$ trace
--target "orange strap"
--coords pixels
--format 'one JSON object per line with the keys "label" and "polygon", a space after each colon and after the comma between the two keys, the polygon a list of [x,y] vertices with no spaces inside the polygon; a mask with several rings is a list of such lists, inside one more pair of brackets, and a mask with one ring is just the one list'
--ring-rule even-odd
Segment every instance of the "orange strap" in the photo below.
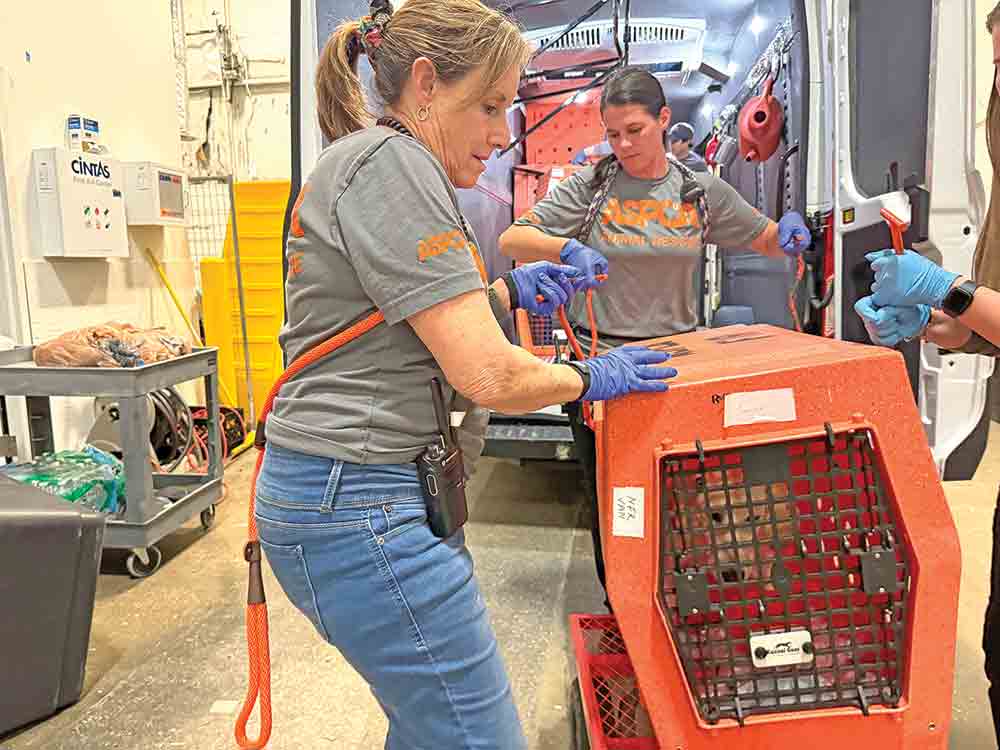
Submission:
{"label": "orange strap", "polygon": [[797,266],[795,281],[790,289],[788,299],[788,304],[796,331],[802,332],[802,326],[797,307],[796,294],[799,285],[804,277],[805,269],[805,264],[802,255],[798,255],[796,260]]}
{"label": "orange strap", "polygon": [[[249,671],[248,691],[235,728],[236,741],[242,750],[262,750],[268,743],[272,729],[270,663],[267,604],[264,595],[261,567],[261,554],[258,531],[254,513],[257,481],[264,457],[265,437],[265,424],[281,387],[292,377],[334,351],[371,330],[385,320],[381,312],[376,312],[311,350],[297,360],[283,373],[272,387],[262,408],[257,424],[257,438],[255,445],[259,451],[252,478],[248,517],[248,540],[245,550],[245,558],[249,564],[248,598],[246,619]],[[258,701],[260,708],[260,725],[257,739],[250,739],[246,733],[248,721]]]}
{"label": "orange strap", "polygon": [[[587,289],[586,294],[586,299],[588,318],[591,334],[590,359],[597,356],[599,339],[593,305],[593,289]],[[564,306],[560,306],[557,311],[561,325],[566,334],[571,347],[578,359],[582,361],[587,358],[567,318]],[[581,410],[584,422],[593,430],[593,421],[591,403],[584,401]],[[606,279],[606,275],[602,275],[597,278]]]}
{"label": "orange strap", "polygon": [[[590,358],[596,357],[598,349],[598,335],[593,307],[593,288],[586,290],[586,299],[588,318],[591,330],[591,345]],[[581,361],[587,358],[574,334],[566,316],[564,306],[558,306],[557,311],[562,327],[575,354]],[[598,274],[594,277],[599,281],[607,281],[608,274]],[[536,297],[538,302],[545,302],[545,297],[539,293]]]}
{"label": "orange strap", "polygon": [[[566,315],[564,306],[560,306],[557,311],[563,330],[566,332],[569,343],[577,357],[581,361],[588,358],[583,351],[581,346],[572,329]],[[595,316],[593,308],[593,289],[588,289],[586,293],[586,299],[588,316],[588,320],[591,330],[591,337],[590,358],[596,357],[598,349],[598,335]]]}

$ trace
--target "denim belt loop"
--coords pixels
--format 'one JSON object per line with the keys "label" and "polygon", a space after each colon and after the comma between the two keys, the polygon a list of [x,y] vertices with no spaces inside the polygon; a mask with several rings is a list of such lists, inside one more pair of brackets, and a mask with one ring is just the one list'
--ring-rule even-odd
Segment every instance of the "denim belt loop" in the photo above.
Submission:
{"label": "denim belt loop", "polygon": [[334,460],[325,490],[323,500],[321,506],[321,512],[332,512],[335,497],[339,486],[344,464],[342,460]]}

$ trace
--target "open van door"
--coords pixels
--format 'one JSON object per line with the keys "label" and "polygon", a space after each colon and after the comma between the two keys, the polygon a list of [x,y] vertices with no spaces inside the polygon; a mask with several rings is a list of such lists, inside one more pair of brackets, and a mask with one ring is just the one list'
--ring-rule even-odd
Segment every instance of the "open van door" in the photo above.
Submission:
{"label": "open van door", "polygon": [[[834,295],[826,320],[827,333],[851,341],[868,342],[867,334],[852,305],[869,291],[873,278],[864,255],[892,245],[890,225],[893,215],[908,227],[903,234],[903,246],[919,251],[953,271],[971,275],[972,260],[983,212],[983,188],[974,161],[974,59],[975,1],[957,0],[944,7],[933,0],[832,0],[830,59],[832,63],[836,184],[833,215]],[[934,458],[944,479],[971,479],[985,449],[989,423],[987,389],[993,366],[992,358],[943,352],[934,345],[915,341],[901,345]]]}
{"label": "open van door", "polygon": [[[869,340],[852,305],[869,290],[872,279],[864,254],[892,245],[882,208],[908,223],[904,244],[939,260],[951,270],[969,274],[986,201],[974,159],[974,41],[978,28],[974,0],[786,0],[763,0],[753,4],[728,0],[691,0],[684,19],[667,19],[659,0],[636,0],[632,5],[634,62],[651,65],[663,82],[676,116],[704,128],[710,103],[724,98],[731,70],[739,80],[747,75],[751,51],[742,60],[740,40],[753,32],[751,20],[773,21],[790,13],[798,19],[792,27],[803,65],[792,114],[803,121],[796,137],[807,162],[786,171],[800,181],[793,207],[802,207],[827,252],[817,260],[818,279],[807,274],[812,320],[805,330],[865,343]],[[912,342],[902,346],[933,454],[944,479],[971,478],[984,451],[989,424],[987,387],[993,359],[938,351],[937,346]],[[292,0],[292,184],[290,205],[325,144],[317,126],[313,79],[320,48],[340,20],[360,17],[368,10],[368,0]],[[565,0],[514,4],[528,35],[551,44],[552,68],[582,60],[603,60],[626,33],[611,22],[613,4]],[[503,260],[494,252],[495,236],[516,211],[517,189],[508,175],[529,154],[512,152],[518,161],[496,164],[496,180],[459,196],[478,236],[482,234],[491,277],[500,272]],[[572,458],[572,442],[563,415],[540,414],[527,432],[521,425],[492,424],[487,453],[520,457]],[[756,312],[762,292],[751,294],[757,275],[721,265],[722,279],[709,272],[708,300],[726,298],[726,279],[730,279],[729,297],[747,292]],[[580,147],[573,138],[598,125],[582,117],[584,106],[545,126],[566,160]],[[511,113],[514,134],[533,122]],[[722,83],[722,98],[709,96],[711,83]],[[366,58],[359,71],[364,82],[371,77]],[[767,26],[761,39],[773,37],[774,26]],[[565,88],[571,82],[559,79],[551,85]],[[711,325],[712,302],[706,305],[707,321]],[[574,68],[562,77],[584,75]]]}

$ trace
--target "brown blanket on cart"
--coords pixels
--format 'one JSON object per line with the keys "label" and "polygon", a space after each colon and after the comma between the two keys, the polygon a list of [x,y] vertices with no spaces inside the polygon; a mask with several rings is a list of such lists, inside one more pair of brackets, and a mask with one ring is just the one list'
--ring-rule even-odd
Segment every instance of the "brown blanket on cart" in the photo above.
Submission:
{"label": "brown blanket on cart", "polygon": [[170,333],[164,328],[141,329],[128,323],[109,322],[103,325],[91,326],[70,331],[35,347],[33,354],[34,361],[38,366],[53,367],[134,367],[166,360],[191,352],[191,347],[188,342]]}

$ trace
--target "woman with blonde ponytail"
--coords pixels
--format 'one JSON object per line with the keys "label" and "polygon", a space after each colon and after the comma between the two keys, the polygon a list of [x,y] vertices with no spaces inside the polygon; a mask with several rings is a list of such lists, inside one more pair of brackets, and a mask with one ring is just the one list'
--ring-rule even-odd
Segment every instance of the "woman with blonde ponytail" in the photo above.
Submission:
{"label": "woman with blonde ponytail", "polygon": [[[507,120],[530,51],[514,22],[476,0],[410,0],[395,13],[387,0],[375,0],[367,17],[342,24],[325,45],[317,70],[318,120],[329,143],[295,201],[287,240],[286,321],[279,338],[288,362],[378,311],[384,322],[297,374],[281,387],[266,423],[266,450],[256,486],[255,517],[262,551],[286,595],[368,683],[388,718],[387,750],[523,750],[527,746],[461,527],[430,525],[416,460],[440,441],[429,387],[433,377],[443,383],[446,409],[466,414],[457,430],[467,471],[481,449],[487,409],[519,413],[578,399],[607,400],[635,391],[663,391],[674,370],[658,366],[668,355],[633,346],[573,365],[546,363],[507,341],[498,322],[518,306],[542,315],[567,302],[580,285],[580,270],[546,261],[519,266],[490,285],[474,237],[459,210],[455,189],[474,187],[493,151],[509,143]],[[375,120],[356,72],[360,55],[370,58],[381,117]],[[328,707],[305,705],[320,720]]]}

